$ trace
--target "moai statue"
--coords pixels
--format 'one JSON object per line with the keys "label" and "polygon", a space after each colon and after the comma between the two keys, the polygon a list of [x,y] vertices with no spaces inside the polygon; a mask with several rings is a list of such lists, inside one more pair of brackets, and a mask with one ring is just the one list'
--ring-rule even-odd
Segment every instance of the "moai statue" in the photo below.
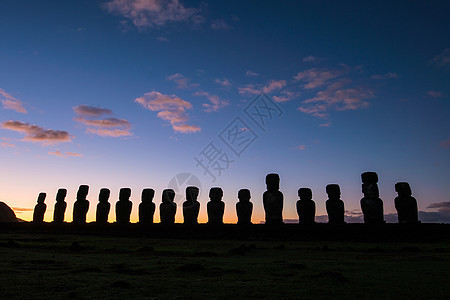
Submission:
{"label": "moai statue", "polygon": [[249,201],[251,197],[250,190],[246,189],[242,189],[238,191],[238,196],[239,202],[236,203],[236,209],[238,220],[237,224],[242,225],[252,224],[251,221],[252,212],[253,208],[253,204]]}
{"label": "moai statue", "polygon": [[153,224],[153,219],[156,206],[152,201],[153,201],[155,191],[153,189],[147,188],[148,189],[143,189],[141,196],[141,202],[139,206],[139,223],[148,224]]}
{"label": "moai statue", "polygon": [[121,188],[119,194],[119,200],[116,204],[116,222],[122,224],[126,224],[130,222],[130,217],[132,209],[132,203],[129,199],[131,195],[131,189],[129,188]]}
{"label": "moai statue", "polygon": [[105,224],[108,222],[108,218],[110,210],[110,203],[108,202],[110,195],[110,190],[106,188],[102,188],[99,193],[99,203],[97,204],[96,219],[96,223],[101,224]]}
{"label": "moai statue", "polygon": [[162,224],[174,224],[175,222],[175,217],[177,208],[177,204],[174,202],[175,194],[174,190],[172,189],[165,189],[162,194],[162,202],[160,205],[160,220]]}
{"label": "moai statue", "polygon": [[67,203],[65,202],[65,198],[67,194],[67,190],[65,189],[59,189],[56,196],[56,201],[54,209],[53,222],[58,223],[63,223],[64,221],[65,212],[67,207]]}
{"label": "moai statue", "polygon": [[378,181],[378,177],[377,173],[373,172],[366,172],[361,174],[362,183],[362,192],[364,196],[361,200],[361,208],[364,215],[364,223],[370,224],[374,224],[385,223],[384,218],[383,207],[383,203],[379,196],[379,192],[377,183]]}
{"label": "moai statue", "polygon": [[42,223],[44,218],[44,216],[46,209],[46,205],[44,202],[46,197],[46,193],[40,193],[37,200],[37,203],[34,209],[33,218],[33,222],[38,223]]}
{"label": "moai statue", "polygon": [[399,182],[395,184],[395,189],[399,196],[395,198],[394,202],[398,215],[398,223],[418,223],[418,210],[416,198],[412,197],[412,192],[410,186],[407,182]]}
{"label": "moai statue", "polygon": [[86,216],[89,209],[89,202],[86,198],[89,191],[89,186],[87,185],[80,185],[77,194],[77,199],[74,204],[73,213],[73,223],[82,224],[82,223],[86,223]]}
{"label": "moai statue", "polygon": [[207,204],[208,223],[211,224],[223,224],[223,218],[225,206],[225,203],[222,201],[223,193],[222,189],[218,187],[213,187],[212,189],[211,187],[209,194],[210,200]]}
{"label": "moai statue", "polygon": [[341,193],[340,188],[338,184],[330,184],[326,186],[326,192],[328,195],[328,199],[326,202],[326,208],[328,216],[328,224],[345,224],[344,217],[345,213],[344,206],[344,202],[340,198]]}
{"label": "moai statue", "polygon": [[183,204],[183,210],[184,224],[196,224],[198,223],[197,219],[199,214],[200,204],[197,200],[198,195],[200,190],[196,187],[194,186],[190,186],[186,188],[186,200]]}
{"label": "moai statue", "polygon": [[273,173],[266,176],[266,181],[267,191],[264,192],[263,197],[263,204],[265,212],[266,224],[283,224],[282,209],[283,211],[283,195],[281,191],[279,191],[279,185],[280,179],[278,174]]}
{"label": "moai statue", "polygon": [[298,191],[298,195],[300,199],[300,200],[297,201],[296,205],[297,211],[299,218],[299,223],[304,224],[314,224],[315,222],[315,214],[316,210],[315,203],[312,199],[312,193],[311,189],[307,188],[300,188]]}

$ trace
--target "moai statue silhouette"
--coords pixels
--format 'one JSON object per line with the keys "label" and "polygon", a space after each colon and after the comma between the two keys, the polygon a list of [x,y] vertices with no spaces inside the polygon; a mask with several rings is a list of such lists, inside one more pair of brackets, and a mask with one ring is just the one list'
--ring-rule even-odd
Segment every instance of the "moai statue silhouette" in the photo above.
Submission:
{"label": "moai statue silhouette", "polygon": [[266,224],[283,224],[283,219],[282,215],[283,207],[283,193],[279,189],[279,185],[280,179],[278,174],[271,173],[266,176],[266,181],[267,191],[264,192],[263,197],[263,204],[265,212]]}
{"label": "moai statue silhouette", "polygon": [[42,223],[44,218],[44,216],[46,209],[46,205],[44,202],[46,197],[46,193],[40,193],[37,200],[37,203],[34,209],[33,218],[33,222],[38,223]]}
{"label": "moai statue silhouette", "polygon": [[418,223],[418,210],[416,198],[412,197],[412,192],[410,186],[407,182],[399,182],[395,184],[395,189],[399,196],[395,198],[394,202],[398,215],[398,223]]}
{"label": "moai statue silhouette", "polygon": [[147,189],[143,189],[141,196],[141,202],[139,205],[139,223],[146,224],[153,224],[154,213],[155,211],[156,205],[152,202],[154,197],[155,192],[154,190],[150,188],[145,188]]}
{"label": "moai statue silhouette", "polygon": [[56,196],[56,202],[54,208],[53,222],[58,223],[63,223],[64,221],[65,212],[67,207],[67,203],[65,202],[65,198],[67,194],[67,190],[65,189],[59,189]]}
{"label": "moai statue silhouette", "polygon": [[200,204],[197,200],[197,199],[199,192],[199,188],[194,186],[190,186],[186,188],[186,200],[183,204],[183,210],[184,224],[197,224],[198,222],[198,217],[200,208]]}
{"label": "moai statue silhouette", "polygon": [[89,191],[89,186],[87,185],[80,185],[77,194],[77,199],[74,204],[73,213],[73,223],[80,224],[86,223],[86,216],[89,209],[89,202],[86,198]]}
{"label": "moai statue silhouette", "polygon": [[175,222],[175,217],[177,208],[177,204],[174,202],[175,194],[174,190],[172,189],[164,189],[162,195],[162,202],[160,205],[160,220],[162,224],[174,224]]}
{"label": "moai statue silhouette", "polygon": [[209,194],[210,200],[207,204],[208,224],[223,224],[223,218],[225,206],[225,203],[222,201],[223,193],[222,189],[218,187],[213,187],[212,189],[211,187]]}
{"label": "moai statue silhouette", "polygon": [[344,206],[344,202],[340,198],[341,193],[340,188],[338,184],[330,184],[326,186],[326,192],[328,195],[328,199],[326,202],[326,208],[328,216],[328,224],[345,224],[344,217],[345,213]]}
{"label": "moai statue silhouette", "polygon": [[99,201],[97,205],[96,216],[96,223],[100,224],[104,224],[108,223],[108,218],[110,210],[110,203],[108,202],[110,195],[110,190],[106,188],[102,188],[99,193]]}
{"label": "moai statue silhouette", "polygon": [[253,208],[253,204],[250,201],[251,197],[250,190],[246,189],[243,189],[239,190],[238,195],[239,202],[236,203],[236,209],[238,220],[237,224],[241,225],[245,225],[252,224],[251,221],[252,212]]}
{"label": "moai statue silhouette", "polygon": [[378,177],[377,173],[373,172],[366,172],[361,174],[362,183],[362,192],[364,196],[361,200],[361,207],[364,217],[364,223],[371,224],[376,224],[385,223],[384,218],[383,207],[383,203],[379,196],[379,192],[377,183],[378,181]]}
{"label": "moai statue silhouette", "polygon": [[315,203],[312,199],[312,193],[311,189],[307,188],[300,188],[298,191],[298,195],[300,199],[300,200],[297,201],[296,205],[297,211],[299,218],[299,223],[304,224],[314,224],[315,222],[315,214],[316,210]]}
{"label": "moai statue silhouette", "polygon": [[122,224],[126,224],[130,222],[130,217],[132,209],[132,203],[129,199],[131,195],[131,189],[129,188],[121,188],[119,194],[119,200],[116,204],[116,222]]}

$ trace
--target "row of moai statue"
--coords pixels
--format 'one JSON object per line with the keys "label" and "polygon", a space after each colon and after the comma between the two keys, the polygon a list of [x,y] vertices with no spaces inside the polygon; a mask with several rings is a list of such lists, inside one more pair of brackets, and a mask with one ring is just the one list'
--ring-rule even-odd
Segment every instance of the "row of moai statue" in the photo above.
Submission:
{"label": "row of moai statue", "polygon": [[[375,224],[384,223],[383,202],[379,197],[378,184],[378,175],[374,172],[366,172],[361,175],[362,183],[362,191],[364,196],[361,200],[361,206],[364,217],[364,223]],[[284,201],[283,194],[279,189],[280,175],[271,173],[266,176],[266,183],[267,189],[263,195],[263,204],[265,212],[266,224],[283,224],[282,214]],[[400,182],[395,185],[395,189],[398,194],[394,201],[398,216],[399,223],[418,223],[417,200],[413,198],[409,184],[405,182]],[[325,187],[329,198],[326,203],[329,224],[343,224],[345,214],[344,203],[340,198],[341,194],[339,184],[330,184]],[[299,223],[306,224],[315,224],[316,203],[312,200],[312,191],[308,188],[299,188],[298,193],[299,199],[296,204],[297,211],[299,218]],[[222,200],[223,192],[220,187],[212,187],[209,193],[210,200],[207,204],[208,224],[223,224],[225,204]],[[200,202],[196,201],[200,192],[197,187],[191,186],[186,188],[186,200],[183,204],[183,215],[185,224],[197,224],[200,207]],[[156,206],[153,202],[155,190],[147,188],[142,191],[139,209],[139,223],[152,224]],[[162,224],[174,224],[177,206],[174,201],[175,193],[173,189],[165,189],[162,194],[162,202],[160,206],[160,219]],[[236,204],[236,211],[238,219],[238,224],[251,224],[253,205],[250,201],[251,197],[249,189],[241,189],[238,193],[239,200]],[[121,188],[119,194],[119,200],[116,204],[116,223],[129,223],[132,207],[132,203],[129,199],[131,195],[131,188]],[[89,202],[86,198],[89,190],[88,185],[81,185],[77,193],[77,199],[74,204],[73,213],[73,223],[86,223],[86,217],[89,207]],[[110,210],[110,189],[102,188],[99,194],[99,201],[96,212],[96,223],[107,223]],[[57,193],[53,219],[55,223],[63,222],[67,205],[65,198],[67,193],[67,189],[59,189]],[[34,210],[33,221],[37,223],[43,222],[46,206],[44,202],[46,194],[41,192],[38,197],[38,202]]]}

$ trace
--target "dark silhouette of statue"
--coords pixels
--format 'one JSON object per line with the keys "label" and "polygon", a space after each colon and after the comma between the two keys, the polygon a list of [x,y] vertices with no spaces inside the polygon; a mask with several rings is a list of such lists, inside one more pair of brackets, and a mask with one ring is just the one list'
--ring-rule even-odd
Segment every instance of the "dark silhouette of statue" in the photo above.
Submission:
{"label": "dark silhouette of statue", "polygon": [[177,204],[174,202],[175,194],[174,190],[172,189],[164,189],[162,195],[162,202],[160,205],[160,220],[162,224],[174,224],[175,222],[175,217],[177,208]]}
{"label": "dark silhouette of statue", "polygon": [[378,177],[377,173],[373,172],[366,172],[361,174],[362,183],[362,192],[364,196],[361,200],[361,208],[364,215],[364,223],[375,224],[384,223],[383,203],[379,196],[379,192],[377,183],[378,181]]}
{"label": "dark silhouette of statue", "polygon": [[89,209],[89,202],[86,198],[89,191],[89,186],[87,185],[80,185],[77,194],[77,199],[74,204],[73,213],[73,223],[82,224],[82,223],[86,223],[86,216]]}
{"label": "dark silhouette of statue", "polygon": [[398,215],[398,223],[418,223],[418,210],[416,198],[412,197],[412,192],[410,186],[407,182],[399,182],[395,184],[395,189],[399,196],[395,198],[394,202]]}
{"label": "dark silhouette of statue", "polygon": [[246,189],[242,189],[238,191],[238,196],[239,202],[236,203],[236,209],[238,220],[237,224],[242,225],[252,224],[251,221],[252,212],[253,208],[253,204],[249,201],[251,197],[250,190]]}
{"label": "dark silhouette of statue", "polygon": [[283,195],[281,191],[279,191],[279,185],[280,179],[278,174],[271,173],[266,176],[266,181],[267,191],[264,192],[263,197],[263,204],[265,212],[266,224],[282,224],[283,222],[282,212],[283,208]]}
{"label": "dark silhouette of statue", "polygon": [[194,186],[190,186],[186,188],[186,200],[183,204],[183,210],[184,224],[197,224],[198,222],[198,216],[200,207],[200,203],[197,200],[198,195],[200,190],[196,187]]}
{"label": "dark silhouette of statue", "polygon": [[59,189],[56,196],[56,202],[54,208],[53,222],[58,223],[63,223],[64,221],[65,212],[67,207],[67,203],[65,202],[65,198],[67,194],[67,190],[65,189]]}
{"label": "dark silhouette of statue", "polygon": [[106,188],[102,188],[99,193],[99,201],[97,205],[96,216],[96,223],[103,224],[109,223],[108,222],[108,218],[110,210],[110,203],[108,202],[110,195],[110,190]]}
{"label": "dark silhouette of statue", "polygon": [[40,193],[37,200],[37,203],[34,209],[33,218],[33,222],[38,223],[42,223],[44,218],[44,216],[46,209],[46,205],[44,202],[46,197],[46,193]]}
{"label": "dark silhouette of statue", "polygon": [[153,224],[154,212],[155,212],[156,204],[152,202],[154,197],[155,192],[153,189],[147,188],[148,189],[143,189],[141,196],[141,202],[139,206],[139,222],[145,224]]}
{"label": "dark silhouette of statue", "polygon": [[326,186],[326,192],[328,195],[328,199],[326,202],[326,208],[328,216],[328,223],[333,224],[341,224],[345,223],[344,218],[345,213],[344,206],[344,202],[340,198],[341,193],[340,188],[338,184],[330,184]]}
{"label": "dark silhouette of statue", "polygon": [[132,203],[129,199],[131,195],[131,189],[129,188],[121,188],[119,194],[119,200],[116,204],[116,222],[122,224],[126,224],[130,222],[130,218],[132,207]]}
{"label": "dark silhouette of statue", "polygon": [[211,187],[209,194],[210,200],[207,204],[208,223],[211,224],[223,224],[223,218],[225,206],[225,203],[222,201],[223,193],[222,189],[218,187],[213,187],[212,189]]}
{"label": "dark silhouette of statue", "polygon": [[304,224],[314,224],[315,222],[315,218],[316,208],[315,203],[312,199],[312,193],[311,189],[307,188],[300,188],[298,191],[298,195],[301,199],[297,201],[296,205],[297,211],[299,218],[299,223]]}

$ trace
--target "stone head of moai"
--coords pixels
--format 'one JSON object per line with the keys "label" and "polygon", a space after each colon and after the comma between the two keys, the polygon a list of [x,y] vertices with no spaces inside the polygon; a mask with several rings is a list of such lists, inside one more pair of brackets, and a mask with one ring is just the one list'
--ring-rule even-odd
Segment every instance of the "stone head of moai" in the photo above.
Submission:
{"label": "stone head of moai", "polygon": [[250,190],[246,189],[240,189],[238,193],[238,198],[240,202],[249,202],[251,197]]}
{"label": "stone head of moai", "polygon": [[326,186],[326,192],[328,195],[329,199],[333,200],[336,199],[340,199],[341,191],[340,193],[340,188],[338,184],[330,184]]}
{"label": "stone head of moai", "polygon": [[199,188],[194,186],[188,186],[186,189],[186,199],[188,202],[192,202],[196,201],[199,194]]}
{"label": "stone head of moai", "polygon": [[312,200],[312,190],[309,188],[300,188],[298,191],[298,195],[300,198],[300,200],[304,200],[309,201],[307,200]]}
{"label": "stone head of moai", "polygon": [[174,201],[175,195],[175,191],[172,189],[164,189],[162,195],[162,202],[165,203],[170,203]]}
{"label": "stone head of moai", "polygon": [[410,186],[407,182],[399,182],[395,184],[395,190],[401,198],[402,197],[409,197],[413,194],[412,193]]}
{"label": "stone head of moai", "polygon": [[378,176],[376,172],[365,172],[361,174],[361,178],[363,183],[366,184],[374,184],[378,183]]}
{"label": "stone head of moai", "polygon": [[119,192],[119,201],[128,201],[131,195],[131,189],[129,188],[121,188]]}
{"label": "stone head of moai", "polygon": [[89,186],[87,185],[80,185],[77,194],[77,199],[82,200],[86,199],[87,196],[89,191]]}
{"label": "stone head of moai", "polygon": [[373,172],[365,172],[361,174],[361,178],[363,183],[362,186],[362,193],[363,193],[365,197],[372,198],[379,198],[379,191],[377,183],[378,181],[378,177],[377,173]]}
{"label": "stone head of moai", "polygon": [[60,202],[64,201],[67,194],[67,190],[65,189],[58,189],[56,197],[56,201],[59,202]]}
{"label": "stone head of moai", "polygon": [[42,193],[44,192],[40,193],[39,193],[37,201],[37,203],[44,203],[46,197],[46,193]]}
{"label": "stone head of moai", "polygon": [[212,202],[219,202],[221,201],[223,196],[223,192],[221,188],[219,187],[213,187],[212,189],[211,187],[209,194],[209,198],[210,198]]}
{"label": "stone head of moai", "polygon": [[266,181],[267,191],[272,192],[274,192],[279,191],[279,187],[280,179],[279,175],[274,173],[271,173],[266,176]]}
{"label": "stone head of moai", "polygon": [[154,197],[155,192],[154,189],[148,188],[142,190],[141,199],[142,202],[152,202]]}
{"label": "stone head of moai", "polygon": [[110,195],[110,190],[106,188],[102,188],[99,193],[99,202],[108,202]]}

